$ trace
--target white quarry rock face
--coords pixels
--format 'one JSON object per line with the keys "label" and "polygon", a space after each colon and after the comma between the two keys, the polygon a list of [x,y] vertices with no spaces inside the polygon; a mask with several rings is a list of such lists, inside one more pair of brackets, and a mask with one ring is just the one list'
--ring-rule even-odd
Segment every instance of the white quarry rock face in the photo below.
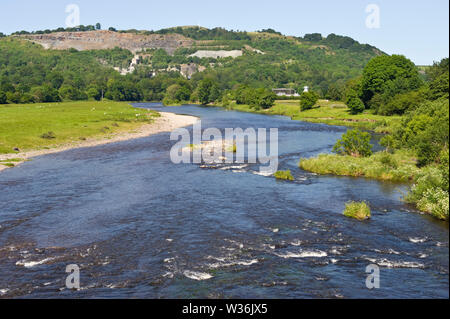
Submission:
{"label": "white quarry rock face", "polygon": [[224,50],[214,51],[201,50],[189,56],[193,57],[206,58],[216,58],[214,59],[221,58],[230,57],[235,58],[243,55],[243,54],[242,50],[234,50],[228,51]]}

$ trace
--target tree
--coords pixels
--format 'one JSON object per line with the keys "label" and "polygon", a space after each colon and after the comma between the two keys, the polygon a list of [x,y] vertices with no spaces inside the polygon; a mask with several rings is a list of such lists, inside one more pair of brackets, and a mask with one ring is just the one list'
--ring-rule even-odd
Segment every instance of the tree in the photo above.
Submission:
{"label": "tree", "polygon": [[197,92],[199,101],[201,104],[206,105],[219,99],[220,97],[220,91],[218,86],[212,79],[206,78],[200,82],[197,88]]}
{"label": "tree", "polygon": [[407,92],[409,93],[398,94],[388,102],[381,105],[376,113],[383,115],[402,115],[408,111],[413,110],[419,106],[423,101],[422,95],[419,91]]}
{"label": "tree", "polygon": [[385,95],[385,100],[389,100],[397,94],[406,92],[418,89],[422,83],[417,69],[413,62],[403,56],[397,55],[388,56],[386,55],[381,55],[370,60],[364,69],[361,84],[361,98],[365,105],[368,107],[371,100],[377,93]]}
{"label": "tree", "polygon": [[59,94],[62,99],[65,100],[70,100],[72,101],[81,100],[85,98],[85,95],[76,88],[72,87],[74,86],[67,85],[63,85],[59,90]]}
{"label": "tree", "polygon": [[111,100],[120,101],[139,101],[141,98],[140,93],[138,89],[134,84],[134,83],[128,80],[120,81],[115,80],[111,79],[108,83],[107,91],[105,97]]}
{"label": "tree", "polygon": [[48,85],[43,85],[38,87],[34,87],[31,89],[31,93],[33,97],[33,99],[37,102],[57,102],[61,101],[58,90]]}
{"label": "tree", "polygon": [[435,100],[440,98],[444,98],[448,99],[449,97],[449,71],[447,70],[448,71],[440,75],[433,81],[429,84],[428,97],[431,100]]}
{"label": "tree", "polygon": [[313,106],[317,103],[318,99],[318,95],[315,93],[311,91],[307,92],[303,92],[300,97],[300,105],[301,111],[312,109]]}
{"label": "tree", "polygon": [[262,88],[257,90],[258,100],[258,106],[259,106],[264,109],[267,109],[273,106],[277,96],[276,95],[273,91],[272,91],[268,89]]}
{"label": "tree", "polygon": [[426,73],[428,78],[430,82],[434,81],[443,74],[450,72],[449,71],[449,58],[445,58],[438,62],[434,62],[433,66],[432,66],[426,70]]}
{"label": "tree", "polygon": [[57,72],[53,72],[47,75],[47,81],[49,81],[53,87],[53,88],[58,89],[61,87],[64,82],[64,76]]}
{"label": "tree", "polygon": [[99,23],[97,23],[95,27],[96,30],[101,30],[101,24]]}
{"label": "tree", "polygon": [[351,89],[349,89],[346,93],[346,98],[345,102],[349,109],[351,114],[355,115],[363,112],[365,108],[365,106],[361,99],[359,98],[358,94],[355,90]]}
{"label": "tree", "polygon": [[335,101],[341,101],[343,98],[343,90],[342,86],[339,86],[335,84],[330,84],[328,87],[327,92],[325,96],[327,99]]}
{"label": "tree", "polygon": [[101,98],[101,94],[100,90],[96,87],[90,87],[86,92],[88,99],[97,100],[98,102]]}
{"label": "tree", "polygon": [[372,145],[370,144],[371,136],[368,132],[362,132],[357,129],[353,129],[355,130],[350,130],[342,136],[342,138],[337,142],[333,148],[333,152],[342,155],[349,155],[355,157],[367,157],[372,155]]}
{"label": "tree", "polygon": [[2,91],[0,91],[0,104],[6,104],[7,100],[6,94]]}
{"label": "tree", "polygon": [[304,38],[306,41],[317,42],[321,41],[323,39],[321,34],[319,33],[314,33],[310,34],[306,34],[305,33]]}
{"label": "tree", "polygon": [[347,102],[347,106],[349,107],[351,115],[355,115],[363,112],[365,108],[365,106],[361,99],[360,99],[357,97],[351,97]]}

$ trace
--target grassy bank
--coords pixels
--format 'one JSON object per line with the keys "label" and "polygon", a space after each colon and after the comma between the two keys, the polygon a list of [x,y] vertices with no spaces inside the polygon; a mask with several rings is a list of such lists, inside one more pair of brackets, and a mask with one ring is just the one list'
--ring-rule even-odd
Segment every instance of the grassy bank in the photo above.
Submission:
{"label": "grassy bank", "polygon": [[448,169],[447,172],[437,165],[430,165],[422,168],[416,167],[416,161],[413,155],[405,151],[399,151],[394,154],[389,154],[385,152],[376,153],[369,157],[361,158],[346,156],[326,154],[319,155],[318,157],[307,159],[301,159],[299,165],[302,169],[319,174],[328,174],[342,176],[364,177],[374,179],[399,182],[411,182],[412,188],[403,200],[414,205],[421,211],[429,214],[441,220],[449,220],[449,203],[448,184],[445,186],[445,173],[448,178]]}
{"label": "grassy bank", "polygon": [[158,114],[157,112],[137,109],[126,103],[120,102],[103,102],[82,101],[78,102],[26,104],[0,105],[0,154],[17,153],[14,149],[18,149],[22,152],[56,147],[63,144],[82,141],[88,138],[106,137],[114,133],[118,133],[132,130],[152,121]]}
{"label": "grassy bank", "polygon": [[416,166],[416,161],[412,154],[405,152],[398,152],[395,154],[391,154],[384,152],[378,152],[369,157],[360,157],[344,156],[332,154],[322,154],[317,157],[308,159],[301,159],[299,165],[302,169],[319,174],[326,174],[342,176],[364,177],[373,179],[402,182],[414,181],[423,174],[422,170]]}
{"label": "grassy bank", "polygon": [[226,108],[239,111],[275,115],[282,115],[287,116],[295,120],[317,123],[322,123],[330,125],[337,125],[355,127],[363,129],[373,130],[384,133],[390,132],[393,124],[400,122],[401,116],[388,116],[374,115],[367,111],[361,114],[353,115],[349,113],[349,110],[345,104],[341,102],[320,100],[312,110],[300,111],[299,101],[280,100],[275,102],[274,106],[265,110],[256,110],[247,105],[238,105],[233,102]]}

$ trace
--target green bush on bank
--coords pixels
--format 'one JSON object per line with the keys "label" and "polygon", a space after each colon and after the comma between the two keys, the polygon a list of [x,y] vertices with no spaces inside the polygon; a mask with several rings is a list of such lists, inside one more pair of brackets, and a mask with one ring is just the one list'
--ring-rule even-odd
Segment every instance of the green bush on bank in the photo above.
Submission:
{"label": "green bush on bank", "polygon": [[341,137],[333,148],[333,152],[343,155],[350,155],[354,157],[366,157],[372,155],[372,145],[370,144],[371,136],[368,132],[362,132],[357,129],[353,129],[355,130],[350,130]]}

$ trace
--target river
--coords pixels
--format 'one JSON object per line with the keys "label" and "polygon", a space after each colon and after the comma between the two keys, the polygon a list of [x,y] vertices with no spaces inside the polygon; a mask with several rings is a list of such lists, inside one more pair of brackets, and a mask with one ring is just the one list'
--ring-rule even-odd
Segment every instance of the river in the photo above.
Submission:
{"label": "river", "polygon": [[[158,104],[139,104],[135,106],[201,117],[203,128],[279,128],[280,169],[291,169],[296,182],[284,182],[259,174],[258,165],[224,165],[212,168],[196,164],[172,164],[168,153],[176,141],[170,141],[168,133],[91,148],[78,149],[39,157],[0,174],[0,298],[321,298],[449,298],[449,225],[418,213],[401,201],[402,194],[408,188],[404,185],[358,178],[319,176],[298,169],[298,159],[329,151],[347,128],[293,121],[285,117],[234,112],[222,109],[191,106],[161,108]],[[367,200],[372,208],[372,220],[363,222],[346,218],[341,214],[348,200]],[[81,289],[77,291],[65,288],[66,268],[70,263],[80,266]],[[371,264],[380,265],[380,288],[369,290],[366,286],[366,267]]]}

